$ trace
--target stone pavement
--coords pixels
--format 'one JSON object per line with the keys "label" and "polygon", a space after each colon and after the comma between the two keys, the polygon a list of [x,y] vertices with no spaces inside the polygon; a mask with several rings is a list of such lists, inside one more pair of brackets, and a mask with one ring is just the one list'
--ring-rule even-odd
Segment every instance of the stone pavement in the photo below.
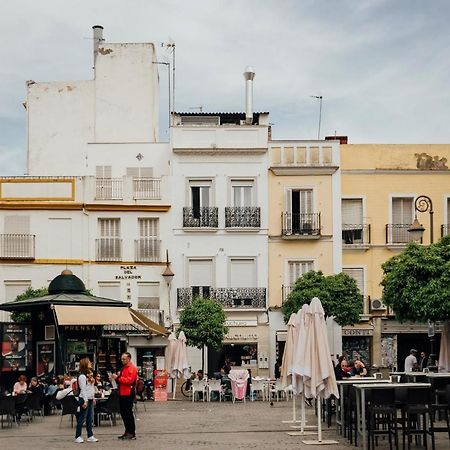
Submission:
{"label": "stone pavement", "polygon": [[[18,449],[23,450],[60,449],[75,448],[80,445],[91,446],[98,449],[140,449],[189,450],[194,449],[217,450],[253,449],[300,450],[312,449],[316,446],[302,444],[302,439],[315,439],[313,437],[288,436],[287,432],[292,430],[289,425],[281,422],[292,418],[292,402],[281,401],[273,404],[259,401],[233,404],[229,402],[223,403],[214,402],[208,403],[180,400],[164,403],[146,402],[146,412],[140,402],[138,407],[137,440],[123,443],[116,438],[123,432],[120,419],[117,426],[112,427],[106,422],[102,422],[102,426],[94,429],[95,436],[99,439],[98,443],[73,444],[74,431],[67,416],[63,418],[62,426],[59,428],[60,416],[56,415],[37,419],[29,424],[25,423],[11,428],[0,429],[0,449],[11,450]],[[354,448],[345,438],[337,435],[335,426],[329,429],[324,425],[323,439],[336,439],[339,444],[326,447],[341,450]],[[437,433],[436,450],[448,450],[450,446],[446,433]],[[307,419],[309,424],[316,424],[313,408],[307,408]],[[390,447],[384,442],[377,448],[386,450]],[[413,449],[420,448],[413,445]]]}

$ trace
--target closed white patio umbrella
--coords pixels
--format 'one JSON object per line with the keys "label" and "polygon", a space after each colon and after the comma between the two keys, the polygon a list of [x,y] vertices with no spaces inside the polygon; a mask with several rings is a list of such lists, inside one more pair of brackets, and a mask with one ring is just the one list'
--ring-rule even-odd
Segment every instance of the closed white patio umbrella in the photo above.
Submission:
{"label": "closed white patio umbrella", "polygon": [[[172,373],[177,345],[178,343],[176,335],[172,330],[168,338],[168,344],[166,348],[165,355],[166,364],[165,365],[167,371],[170,377],[173,378]],[[174,381],[173,386],[173,398],[175,398],[175,393],[176,381]]]}
{"label": "closed white patio umbrella", "polygon": [[173,399],[174,397],[175,399],[176,379],[183,377],[185,379],[189,378],[190,374],[190,369],[187,358],[186,339],[185,333],[182,330],[179,334],[177,341],[172,369],[171,372],[171,377],[175,378]]}
{"label": "closed white patio umbrella", "polygon": [[439,369],[445,371],[450,372],[450,321],[445,321],[443,327],[441,337],[440,349],[439,353],[438,364]]}

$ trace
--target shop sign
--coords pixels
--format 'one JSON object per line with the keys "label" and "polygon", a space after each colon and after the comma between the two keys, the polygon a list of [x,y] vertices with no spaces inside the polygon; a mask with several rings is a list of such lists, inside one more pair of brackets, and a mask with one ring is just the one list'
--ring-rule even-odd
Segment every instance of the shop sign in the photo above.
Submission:
{"label": "shop sign", "polygon": [[96,327],[95,325],[66,325],[63,327],[64,331],[95,331]]}
{"label": "shop sign", "polygon": [[131,265],[127,265],[129,266],[120,266],[120,270],[123,272],[120,274],[115,276],[116,281],[117,280],[139,280],[142,278],[141,275],[135,274],[136,269],[137,271],[137,266]]}
{"label": "shop sign", "polygon": [[353,328],[349,329],[343,329],[342,331],[342,335],[345,336],[373,336],[373,329],[365,328]]}
{"label": "shop sign", "polygon": [[2,364],[1,371],[5,372],[21,370],[26,370],[30,363],[32,355],[31,346],[31,330],[25,326],[20,324],[3,324],[3,339],[1,344],[2,354]]}
{"label": "shop sign", "polygon": [[258,339],[258,333],[252,333],[230,332],[232,333],[228,333],[225,337],[225,339],[229,340],[248,341],[254,341]]}
{"label": "shop sign", "polygon": [[168,379],[168,374],[166,370],[162,370],[156,369],[158,370],[154,370],[154,401],[167,401],[168,399],[167,383]]}
{"label": "shop sign", "polygon": [[248,327],[249,326],[257,326],[257,320],[226,320],[225,322],[225,326],[229,327],[244,326]]}

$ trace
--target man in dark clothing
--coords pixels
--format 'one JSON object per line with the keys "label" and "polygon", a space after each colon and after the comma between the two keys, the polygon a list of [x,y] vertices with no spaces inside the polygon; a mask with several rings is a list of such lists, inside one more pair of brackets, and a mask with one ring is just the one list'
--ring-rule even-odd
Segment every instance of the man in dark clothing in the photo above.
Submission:
{"label": "man in dark clothing", "polygon": [[121,355],[121,360],[123,367],[119,374],[112,374],[111,378],[115,380],[119,383],[119,397],[120,411],[125,427],[125,431],[123,435],[119,436],[119,439],[136,439],[135,430],[135,422],[133,413],[133,409],[135,393],[135,386],[138,374],[137,369],[131,361],[131,353],[126,352]]}
{"label": "man in dark clothing", "polygon": [[419,362],[418,363],[420,372],[421,371],[423,371],[423,369],[427,368],[428,364],[428,358],[425,352],[423,350],[420,354]]}

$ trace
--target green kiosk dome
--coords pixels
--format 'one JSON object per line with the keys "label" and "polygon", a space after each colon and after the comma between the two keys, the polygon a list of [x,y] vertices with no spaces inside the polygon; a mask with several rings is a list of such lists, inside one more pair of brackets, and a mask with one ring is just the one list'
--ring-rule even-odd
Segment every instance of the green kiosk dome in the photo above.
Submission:
{"label": "green kiosk dome", "polygon": [[54,278],[49,285],[48,289],[48,293],[51,295],[63,293],[82,294],[86,294],[86,289],[84,284],[81,279],[74,275],[71,271],[66,269],[59,275]]}

